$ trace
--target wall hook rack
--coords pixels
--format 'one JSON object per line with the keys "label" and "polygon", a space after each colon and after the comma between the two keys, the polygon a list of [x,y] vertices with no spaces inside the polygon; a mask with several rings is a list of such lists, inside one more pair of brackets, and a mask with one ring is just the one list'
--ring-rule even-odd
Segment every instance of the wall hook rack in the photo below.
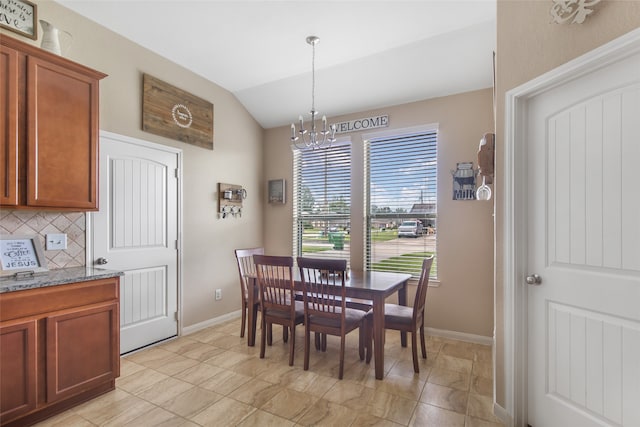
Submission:
{"label": "wall hook rack", "polygon": [[222,183],[218,183],[218,217],[224,219],[230,217],[238,218],[242,216],[243,201],[247,196],[247,191],[242,186]]}

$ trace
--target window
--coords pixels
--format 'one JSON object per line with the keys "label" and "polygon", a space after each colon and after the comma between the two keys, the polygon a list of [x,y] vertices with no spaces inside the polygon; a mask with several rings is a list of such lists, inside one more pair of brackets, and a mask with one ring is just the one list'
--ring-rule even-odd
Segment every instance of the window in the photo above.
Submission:
{"label": "window", "polygon": [[294,256],[338,258],[349,260],[351,189],[351,143],[338,141],[327,148],[312,150],[294,150],[293,192],[294,196],[293,208],[294,214]]}
{"label": "window", "polygon": [[[369,135],[365,142],[365,210],[367,217],[365,224],[365,261],[367,270],[405,272],[419,278],[423,258],[436,253],[437,211],[437,126],[432,125],[427,127],[403,131],[395,129],[394,134]],[[437,269],[435,260],[430,276],[436,278]]]}

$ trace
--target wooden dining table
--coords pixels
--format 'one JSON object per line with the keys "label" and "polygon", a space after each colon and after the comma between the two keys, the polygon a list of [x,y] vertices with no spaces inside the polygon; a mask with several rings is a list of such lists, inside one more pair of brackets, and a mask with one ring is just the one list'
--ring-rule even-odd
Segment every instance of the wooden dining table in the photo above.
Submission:
{"label": "wooden dining table", "polygon": [[[384,375],[385,306],[385,299],[397,292],[399,305],[407,305],[407,284],[411,274],[373,271],[362,271],[350,270],[345,284],[347,297],[371,300],[373,304],[373,331],[375,375],[376,379],[383,379]],[[254,346],[256,334],[256,312],[250,308],[248,312],[248,346]],[[299,271],[294,269],[294,285],[297,291],[302,291],[302,283],[299,277]],[[258,296],[258,292],[249,292],[249,307],[254,307],[255,300]],[[248,277],[247,283],[253,283],[257,289],[257,277]],[[401,337],[402,346],[406,346],[406,333],[402,332]]]}

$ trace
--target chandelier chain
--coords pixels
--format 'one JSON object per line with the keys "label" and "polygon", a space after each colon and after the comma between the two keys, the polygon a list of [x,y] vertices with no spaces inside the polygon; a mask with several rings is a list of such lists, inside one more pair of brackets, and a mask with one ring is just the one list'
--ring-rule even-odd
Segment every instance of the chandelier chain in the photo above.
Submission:
{"label": "chandelier chain", "polygon": [[315,111],[315,47],[316,43],[312,43],[312,120],[314,120],[313,114]]}

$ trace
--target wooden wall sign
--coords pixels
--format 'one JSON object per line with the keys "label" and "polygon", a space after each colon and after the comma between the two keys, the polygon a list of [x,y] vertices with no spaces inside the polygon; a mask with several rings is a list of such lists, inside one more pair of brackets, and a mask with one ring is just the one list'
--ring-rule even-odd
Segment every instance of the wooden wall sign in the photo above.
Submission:
{"label": "wooden wall sign", "polygon": [[213,104],[205,100],[188,93],[154,77],[148,74],[143,74],[143,118],[142,129],[147,132],[213,150]]}

